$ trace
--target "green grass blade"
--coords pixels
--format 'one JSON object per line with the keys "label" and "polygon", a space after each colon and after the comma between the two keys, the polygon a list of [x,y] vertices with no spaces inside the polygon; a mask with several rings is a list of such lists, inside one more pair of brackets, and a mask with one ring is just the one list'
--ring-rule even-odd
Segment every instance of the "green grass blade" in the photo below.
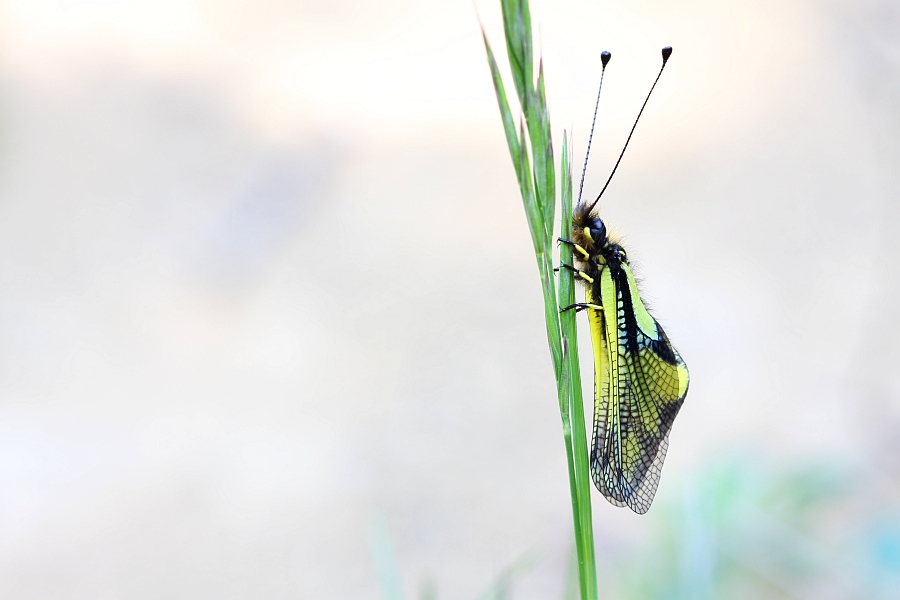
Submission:
{"label": "green grass blade", "polygon": [[519,145],[520,149],[519,158],[519,166],[517,170],[519,177],[519,185],[535,251],[538,256],[538,262],[541,263],[541,256],[544,252],[543,247],[543,241],[540,234],[543,230],[543,225],[540,211],[537,206],[531,172],[531,162],[529,157],[527,140],[525,136],[524,124],[520,122]]}
{"label": "green grass blade", "polygon": [[[529,104],[528,112],[532,114],[533,125],[529,125],[530,131],[533,126],[535,131],[532,135],[532,146],[535,157],[535,169],[536,189],[540,181],[543,188],[538,196],[544,223],[547,249],[548,254],[552,252],[554,223],[556,208],[555,196],[556,192],[555,182],[556,182],[550,122],[544,86],[543,64],[541,59],[539,65],[537,85],[533,97],[534,101]],[[547,142],[541,144],[541,151],[540,166],[542,174],[538,175],[538,155],[534,142],[535,138]]]}
{"label": "green grass blade", "polygon": [[497,98],[505,133],[513,163],[519,177],[521,180],[520,165],[520,157],[521,147],[517,136],[515,122],[510,109],[502,79],[493,53],[485,32],[482,27],[482,32],[493,82]]}
{"label": "green grass blade", "polygon": [[[562,346],[559,328],[559,311],[556,301],[556,297],[553,264],[549,254],[542,254],[538,258],[545,309],[545,319],[549,344],[554,368],[554,374],[557,381],[558,393],[565,393],[566,386],[562,386],[563,374],[563,357]],[[563,402],[562,395],[560,402],[568,405],[568,401]]]}
{"label": "green grass blade", "polygon": [[[554,224],[556,205],[556,174],[542,60],[539,66],[536,84],[533,78],[533,51],[528,0],[501,0],[509,63],[523,115],[517,133],[494,55],[485,34],[485,46],[510,152],[515,168],[537,260],[544,300],[546,328],[556,382],[568,465],[575,534],[580,600],[596,600],[597,593],[586,436],[578,359],[575,314],[571,310],[561,316],[559,307],[574,303],[574,280],[571,272],[564,270],[560,273],[558,296],[553,268]],[[570,140],[564,134],[561,170],[561,207],[562,235],[568,240],[571,236],[572,189]],[[572,264],[571,248],[563,244],[560,251],[562,263]]]}
{"label": "green grass blade", "polygon": [[[572,434],[572,452],[574,479],[573,512],[582,598],[597,598],[597,587],[592,520],[588,453],[577,339],[577,324],[575,311],[567,311],[560,316],[563,351],[566,371],[569,375],[567,395],[570,400],[570,413]],[[571,239],[573,192],[571,165],[571,146],[565,136],[561,169],[561,238]],[[560,269],[559,306],[569,306],[575,302],[574,285],[574,274],[567,269]],[[560,264],[573,264],[572,248],[566,244],[560,244]]]}
{"label": "green grass blade", "polygon": [[501,0],[501,6],[503,14],[504,29],[510,65],[515,87],[520,101],[520,105],[524,112],[528,98],[527,92],[531,89],[533,78],[533,55],[530,14],[527,0]]}
{"label": "green grass blade", "polygon": [[577,553],[575,546],[573,545],[570,550],[567,562],[566,573],[566,577],[564,585],[562,600],[578,600],[579,596],[579,565]]}

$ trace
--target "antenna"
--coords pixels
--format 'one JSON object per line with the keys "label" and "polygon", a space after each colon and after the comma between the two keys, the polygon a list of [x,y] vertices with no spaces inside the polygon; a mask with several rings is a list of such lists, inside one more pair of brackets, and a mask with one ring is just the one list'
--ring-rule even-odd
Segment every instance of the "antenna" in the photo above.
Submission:
{"label": "antenna", "polygon": [[578,197],[576,205],[581,204],[581,199],[588,161],[597,115],[601,90],[606,67],[612,55],[607,51],[602,51],[601,56],[602,70],[595,107],[592,124],[589,137],[583,169],[580,184]]}
{"label": "antenna", "polygon": [[588,213],[593,209],[608,186],[620,163],[625,152],[639,120],[655,87],[659,80],[667,61],[672,53],[672,46],[667,46],[662,49],[662,56],[663,62],[659,72],[641,108],[618,159],[609,177],[597,197],[588,209]]}

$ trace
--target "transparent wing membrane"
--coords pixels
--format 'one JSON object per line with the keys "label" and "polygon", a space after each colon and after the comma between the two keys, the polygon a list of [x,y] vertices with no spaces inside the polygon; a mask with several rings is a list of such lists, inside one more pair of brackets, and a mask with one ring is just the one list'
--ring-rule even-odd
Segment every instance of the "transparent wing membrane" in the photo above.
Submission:
{"label": "transparent wing membrane", "polygon": [[[669,432],[686,394],[688,385],[688,372],[685,364],[654,318],[653,326],[638,326],[635,312],[646,312],[638,297],[627,264],[618,268],[623,272],[609,274],[601,279],[599,293],[591,293],[603,300],[604,311],[589,310],[595,354],[595,401],[594,432],[590,462],[594,482],[599,491],[614,505],[627,506],[640,515],[647,512],[655,495],[667,449]],[[645,329],[655,330],[652,337],[645,333]]]}

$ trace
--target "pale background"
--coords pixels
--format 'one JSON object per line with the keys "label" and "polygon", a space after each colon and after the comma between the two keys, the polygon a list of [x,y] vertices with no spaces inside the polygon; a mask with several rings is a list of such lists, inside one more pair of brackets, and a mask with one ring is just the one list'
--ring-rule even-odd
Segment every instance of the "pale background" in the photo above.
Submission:
{"label": "pale background", "polygon": [[[535,265],[484,56],[476,9],[504,60],[497,2],[345,1],[6,0],[0,3],[0,598],[379,598],[370,545],[371,523],[387,518],[407,597],[430,580],[441,598],[473,598],[522,552],[535,547],[544,559],[516,588],[516,598],[560,598],[571,529],[565,461]],[[603,49],[612,51],[586,192],[598,192],[660,63],[659,48],[671,44],[675,51],[602,208],[608,225],[623,232],[652,307],[692,370],[691,392],[675,426],[656,506],[643,518],[594,498],[601,581],[609,582],[629,549],[650,544],[666,509],[723,456],[740,456],[757,473],[814,460],[843,466],[858,494],[833,520],[879,534],[900,524],[900,316],[900,6],[888,1],[535,2],[535,34],[543,49],[554,134],[573,129],[578,156],[583,156]],[[852,587],[806,585],[785,597],[867,597]],[[876,577],[862,566],[844,579]]]}

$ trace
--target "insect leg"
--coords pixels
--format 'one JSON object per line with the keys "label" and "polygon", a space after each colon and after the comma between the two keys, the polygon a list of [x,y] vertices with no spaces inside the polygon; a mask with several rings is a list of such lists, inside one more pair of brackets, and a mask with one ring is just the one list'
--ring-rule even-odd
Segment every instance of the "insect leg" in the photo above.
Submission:
{"label": "insect leg", "polygon": [[575,309],[576,313],[582,310],[590,309],[599,310],[603,310],[603,307],[600,305],[589,303],[576,303],[560,309],[560,312],[564,312],[571,309]]}
{"label": "insect leg", "polygon": [[560,268],[565,268],[573,272],[577,276],[581,278],[592,285],[594,281],[593,277],[588,276],[585,272],[575,268],[571,265],[565,264],[561,264],[559,268],[555,268],[554,271],[559,271]]}
{"label": "insect leg", "polygon": [[590,259],[590,255],[585,248],[569,240],[560,237],[557,241],[568,245],[585,257],[585,261]]}

